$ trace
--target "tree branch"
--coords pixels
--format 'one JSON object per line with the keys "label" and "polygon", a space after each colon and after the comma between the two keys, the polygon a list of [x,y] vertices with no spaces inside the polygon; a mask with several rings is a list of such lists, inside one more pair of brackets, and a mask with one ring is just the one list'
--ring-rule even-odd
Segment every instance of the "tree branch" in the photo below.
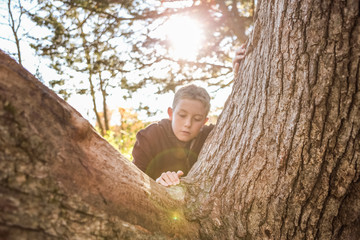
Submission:
{"label": "tree branch", "polygon": [[[198,239],[198,225],[187,221],[184,216],[183,209],[183,191],[180,186],[175,188],[170,192],[145,175],[100,136],[96,132],[87,120],[83,119],[79,113],[41,83],[4,53],[0,51],[0,149],[9,149],[8,153],[17,149],[16,143],[21,141],[22,150],[17,154],[13,153],[10,158],[5,154],[0,154],[0,163],[13,164],[24,159],[21,154],[26,154],[28,167],[22,168],[13,174],[19,174],[19,180],[22,172],[37,166],[30,174],[31,178],[31,185],[28,189],[26,184],[9,186],[6,179],[0,179],[2,196],[6,197],[14,191],[21,192],[27,192],[38,195],[31,203],[31,208],[19,209],[24,205],[12,206],[18,209],[10,214],[21,214],[23,217],[13,217],[6,223],[11,226],[27,227],[24,215],[29,214],[39,221],[45,217],[51,218],[48,213],[54,211],[54,203],[68,208],[62,210],[65,214],[55,214],[57,219],[52,224],[65,224],[65,226],[74,226],[73,222],[80,213],[83,217],[79,221],[90,220],[98,222],[101,218],[103,231],[116,232],[117,237],[124,238],[125,232],[132,231],[132,238],[136,232],[143,239],[152,239],[176,236],[185,239]],[[77,227],[66,227],[60,232],[55,232],[50,229],[55,227],[51,224],[42,224],[42,231],[51,232],[54,237],[72,236],[81,233],[83,238],[87,239],[102,236],[84,223]],[[0,207],[1,216],[0,225],[9,213],[4,213]],[[22,201],[15,195],[11,196],[18,201]],[[26,212],[32,209],[32,213]]]}

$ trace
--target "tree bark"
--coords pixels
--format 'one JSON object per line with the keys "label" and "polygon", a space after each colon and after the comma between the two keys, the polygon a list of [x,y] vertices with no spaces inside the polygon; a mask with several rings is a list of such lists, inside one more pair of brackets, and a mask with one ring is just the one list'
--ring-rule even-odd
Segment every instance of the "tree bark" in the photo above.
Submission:
{"label": "tree bark", "polygon": [[202,239],[360,239],[360,102],[360,32],[359,1],[259,1],[254,28],[250,39],[246,57],[240,69],[239,77],[235,81],[232,92],[213,132],[205,145],[200,158],[188,176],[188,219],[200,222]]}
{"label": "tree bark", "polygon": [[180,187],[164,188],[155,183],[125,159],[100,136],[91,127],[77,112],[44,86],[4,53],[0,54],[0,234],[6,239],[53,239],[57,238],[88,239],[111,238],[116,239],[359,239],[360,233],[360,36],[359,1],[258,1],[254,29],[250,39],[246,57],[227,103],[197,162]]}
{"label": "tree bark", "polygon": [[184,217],[182,208],[183,202],[183,191],[180,187],[167,190],[156,183],[139,170],[101,137],[80,114],[37,80],[11,58],[1,52],[0,57],[0,231],[0,239],[54,239],[58,238],[81,239],[139,239],[198,238],[197,223],[189,223]]}

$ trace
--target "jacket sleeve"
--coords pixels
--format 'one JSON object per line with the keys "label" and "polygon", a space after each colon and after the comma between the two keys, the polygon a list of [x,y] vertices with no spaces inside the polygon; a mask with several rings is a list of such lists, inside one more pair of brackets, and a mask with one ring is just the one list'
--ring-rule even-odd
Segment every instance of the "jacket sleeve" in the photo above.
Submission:
{"label": "jacket sleeve", "polygon": [[148,137],[149,131],[146,131],[146,129],[139,131],[136,136],[136,140],[132,153],[133,158],[133,162],[138,168],[144,172],[146,171],[147,167],[152,159],[153,159],[153,154],[154,146],[151,145],[152,141],[149,141]]}

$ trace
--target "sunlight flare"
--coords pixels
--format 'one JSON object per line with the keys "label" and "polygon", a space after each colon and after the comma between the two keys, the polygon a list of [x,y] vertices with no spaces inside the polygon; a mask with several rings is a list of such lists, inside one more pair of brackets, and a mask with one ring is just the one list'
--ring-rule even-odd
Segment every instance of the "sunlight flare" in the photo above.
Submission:
{"label": "sunlight flare", "polygon": [[177,15],[172,17],[167,21],[166,26],[166,32],[167,38],[170,44],[170,53],[172,57],[176,59],[193,60],[195,59],[202,44],[203,38],[203,32],[201,24],[197,21],[190,17]]}

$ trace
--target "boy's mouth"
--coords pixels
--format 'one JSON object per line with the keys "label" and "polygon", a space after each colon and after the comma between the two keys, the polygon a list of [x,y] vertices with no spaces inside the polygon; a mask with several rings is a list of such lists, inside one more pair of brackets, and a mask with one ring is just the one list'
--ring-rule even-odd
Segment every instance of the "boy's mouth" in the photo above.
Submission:
{"label": "boy's mouth", "polygon": [[190,135],[190,132],[186,131],[182,131],[180,132],[186,135]]}

